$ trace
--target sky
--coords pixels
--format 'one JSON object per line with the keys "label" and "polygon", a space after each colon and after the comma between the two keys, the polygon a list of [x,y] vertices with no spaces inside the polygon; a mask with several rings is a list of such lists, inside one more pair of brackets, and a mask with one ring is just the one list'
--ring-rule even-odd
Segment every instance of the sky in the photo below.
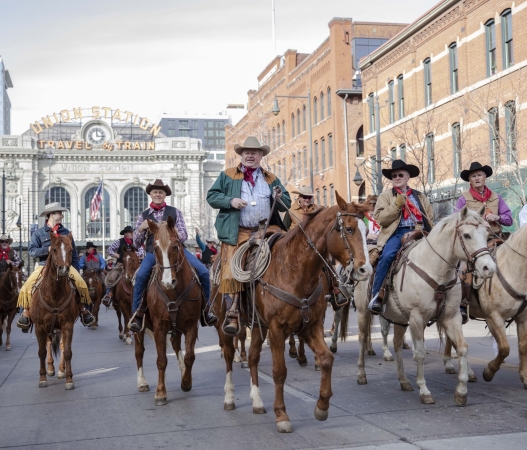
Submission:
{"label": "sky", "polygon": [[436,4],[437,0],[275,0],[276,36],[276,50],[272,36],[272,0],[0,0],[0,54],[15,86],[8,91],[12,104],[12,121],[11,134],[21,134],[29,128],[29,124],[45,115],[76,107],[108,106],[114,109],[129,110],[156,121],[163,111],[189,111],[216,112],[223,111],[229,103],[247,103],[247,91],[257,88],[257,78],[274,56],[283,54],[288,48],[311,54],[329,34],[328,23],[334,17],[350,17],[357,21],[372,21],[410,23]]}

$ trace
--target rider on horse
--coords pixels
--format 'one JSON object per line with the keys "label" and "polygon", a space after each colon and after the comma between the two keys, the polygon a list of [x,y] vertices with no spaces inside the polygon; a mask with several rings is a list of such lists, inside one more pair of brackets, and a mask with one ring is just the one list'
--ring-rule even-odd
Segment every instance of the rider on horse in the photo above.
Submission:
{"label": "rider on horse", "polygon": [[[250,135],[242,146],[235,144],[234,151],[241,156],[241,164],[222,172],[208,192],[207,201],[211,207],[220,210],[215,223],[218,237],[222,244],[220,253],[221,257],[221,280],[219,288],[228,309],[223,329],[226,334],[232,335],[237,334],[240,325],[237,319],[240,293],[244,290],[243,284],[234,279],[231,268],[231,260],[238,247],[249,240],[252,233],[258,231],[260,220],[268,218],[271,211],[271,198],[276,195],[289,209],[291,202],[289,194],[277,177],[260,166],[261,159],[268,154],[270,150],[269,146],[260,144],[256,137]],[[279,215],[278,210],[284,212],[288,210],[278,203],[270,220],[270,225],[276,225],[285,230],[285,227]]]}
{"label": "rider on horse", "polygon": [[119,280],[122,274],[123,268],[123,259],[125,251],[136,251],[139,257],[144,257],[144,250],[141,246],[138,251],[133,245],[133,229],[131,226],[127,226],[119,233],[123,237],[113,242],[109,247],[106,253],[116,258],[116,264],[112,267],[110,272],[106,276],[105,283],[107,287],[106,293],[101,302],[107,307],[109,307],[112,301],[112,288]]}
{"label": "rider on horse", "polygon": [[302,185],[296,190],[290,193],[298,195],[297,203],[293,205],[284,217],[284,224],[288,229],[292,229],[305,219],[303,214],[313,212],[321,207],[313,203],[314,194],[309,186]]}
{"label": "rider on horse", "polygon": [[[143,294],[156,261],[154,253],[154,235],[148,232],[149,228],[147,219],[157,223],[168,220],[169,215],[174,219],[180,241],[185,242],[188,236],[183,216],[180,210],[165,203],[165,197],[172,194],[170,187],[164,184],[162,180],[156,179],[153,184],[149,184],[146,188],[146,193],[150,195],[152,200],[149,207],[138,216],[134,234],[134,241],[136,248],[140,248],[146,240],[146,254],[136,274],[136,279],[133,294],[133,301],[132,312],[135,312],[134,319],[129,329],[134,332],[139,332],[142,328],[145,309],[141,305]],[[202,326],[212,326],[218,319],[207,310],[210,296],[210,286],[209,271],[196,257],[185,248],[184,252],[187,260],[196,271],[204,291],[206,301],[202,303]]]}
{"label": "rider on horse", "polygon": [[382,300],[379,296],[379,292],[388,273],[391,265],[402,245],[401,240],[404,234],[417,229],[422,229],[429,232],[433,226],[433,211],[429,201],[424,194],[407,186],[409,179],[419,176],[419,169],[415,165],[407,164],[401,160],[393,160],[391,169],[382,169],[383,176],[392,180],[393,189],[384,191],[379,195],[374,214],[375,219],[382,228],[378,237],[377,247],[381,253],[374,278],[372,290],[372,299],[368,306],[369,311],[375,314],[382,313]]}
{"label": "rider on horse", "polygon": [[201,239],[198,228],[195,228],[196,234],[195,238],[198,245],[202,253],[201,256],[201,262],[209,268],[212,263],[212,257],[216,255],[218,252],[217,248],[216,250],[217,242],[216,240],[212,238],[207,239],[205,244]]}
{"label": "rider on horse", "polygon": [[80,269],[95,270],[100,271],[104,270],[106,266],[106,262],[102,254],[97,253],[96,246],[91,242],[87,242],[86,247],[86,252],[79,259],[79,263]]}
{"label": "rider on horse", "polygon": [[[57,236],[60,235],[66,236],[72,233],[61,224],[64,217],[63,211],[69,211],[57,202],[46,205],[40,215],[40,217],[46,217],[46,222],[44,227],[40,228],[32,235],[28,250],[31,257],[38,258],[39,263],[36,269],[29,277],[21,289],[18,300],[18,306],[26,309],[17,322],[17,326],[24,332],[28,332],[31,324],[29,313],[29,307],[31,300],[33,287],[40,276],[48,258],[51,246],[51,233]],[[95,323],[95,319],[85,306],[91,304],[91,300],[88,288],[85,282],[79,273],[80,270],[78,256],[73,238],[72,239],[72,245],[73,249],[72,258],[72,264],[69,269],[69,276],[75,285],[80,297],[79,310],[82,324],[89,327]]]}
{"label": "rider on horse", "polygon": [[20,264],[21,260],[18,254],[15,250],[10,248],[10,244],[14,241],[6,235],[1,235],[0,238],[0,278],[8,268],[8,264],[10,263],[13,265],[17,266]]}

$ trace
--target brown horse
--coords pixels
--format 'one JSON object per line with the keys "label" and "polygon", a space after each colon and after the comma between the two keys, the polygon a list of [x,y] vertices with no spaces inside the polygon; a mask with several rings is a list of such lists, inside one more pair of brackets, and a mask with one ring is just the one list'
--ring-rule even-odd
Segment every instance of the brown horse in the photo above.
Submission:
{"label": "brown horse", "polygon": [[11,325],[16,313],[18,295],[23,284],[21,268],[23,265],[23,261],[18,266],[8,263],[6,270],[0,279],[0,347],[3,343],[3,339],[2,335],[4,321],[6,324],[6,352],[11,350],[10,336],[11,332]]}
{"label": "brown horse", "polygon": [[[148,286],[146,295],[147,309],[143,322],[149,331],[153,331],[157,351],[158,381],[155,397],[155,406],[167,405],[167,396],[165,382],[165,373],[168,362],[166,352],[169,333],[171,333],[170,340],[179,364],[182,376],[181,389],[187,393],[192,387],[192,377],[191,372],[195,357],[194,348],[198,332],[198,325],[203,297],[203,293],[197,277],[185,256],[183,245],[178,236],[173,218],[169,216],[168,221],[157,224],[148,220],[150,232],[154,234],[154,252],[157,262]],[[135,341],[135,352],[138,370],[138,387],[140,392],[148,391],[149,387],[144,375],[143,362],[144,348],[144,330],[137,334]],[[185,334],[185,355],[181,348],[181,335]]]}
{"label": "brown horse", "polygon": [[[366,247],[366,227],[361,218],[368,206],[347,203],[336,193],[337,205],[308,214],[302,225],[290,231],[273,246],[271,263],[256,288],[255,297],[256,308],[262,327],[253,329],[249,354],[249,363],[251,375],[251,396],[253,403],[253,413],[266,413],[260,394],[258,383],[258,365],[262,346],[268,329],[273,362],[273,375],[275,386],[275,398],[274,407],[278,432],[292,432],[284,401],[284,388],[287,372],[284,355],[286,337],[293,333],[303,338],[317,356],[322,372],[320,393],[314,413],[317,420],[327,420],[331,394],[331,372],[334,358],[323,338],[323,319],[327,304],[319,286],[324,260],[331,254],[345,267],[346,275],[357,280],[366,279],[372,272]],[[235,409],[232,364],[234,354],[233,337],[220,332],[220,337],[223,342],[226,365],[226,376],[224,410]],[[226,309],[224,302],[218,302],[217,307],[220,324],[224,321]],[[290,301],[300,306],[294,306],[274,295],[284,296],[284,292],[290,295]],[[246,322],[251,323],[251,314],[243,307],[242,316]],[[298,302],[292,300],[293,296],[297,298]],[[219,294],[217,301],[222,299]]]}
{"label": "brown horse", "polygon": [[101,303],[102,298],[105,290],[102,276],[97,270],[93,269],[85,269],[83,272],[83,278],[87,285],[92,302],[92,313],[95,318],[95,324],[91,326],[91,330],[96,330],[98,325],[98,315]]}
{"label": "brown horse", "polygon": [[[31,318],[35,328],[35,332],[39,348],[38,354],[40,359],[40,374],[39,387],[47,387],[45,360],[48,351],[47,342],[52,341],[53,354],[58,355],[59,341],[62,340],[62,357],[64,358],[66,382],[65,386],[66,390],[74,389],[73,376],[71,366],[72,352],[71,347],[74,323],[78,315],[77,301],[80,301],[78,292],[69,278],[69,270],[71,265],[73,248],[71,232],[68,236],[56,236],[50,232],[51,241],[50,254],[41,275],[41,279],[37,281],[38,285],[33,293],[30,308]],[[55,371],[50,369],[50,373]]]}

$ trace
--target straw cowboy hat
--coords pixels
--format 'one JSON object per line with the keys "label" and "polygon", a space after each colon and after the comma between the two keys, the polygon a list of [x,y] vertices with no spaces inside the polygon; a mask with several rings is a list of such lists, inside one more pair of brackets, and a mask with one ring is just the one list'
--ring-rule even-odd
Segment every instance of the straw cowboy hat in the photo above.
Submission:
{"label": "straw cowboy hat", "polygon": [[403,170],[409,173],[411,179],[412,178],[417,177],[420,172],[419,168],[415,165],[407,164],[403,161],[398,159],[393,161],[391,169],[382,169],[382,175],[391,180],[392,178],[392,171]]}
{"label": "straw cowboy hat", "polygon": [[261,145],[256,137],[252,136],[246,137],[245,143],[241,146],[237,144],[234,147],[235,152],[239,155],[241,155],[242,151],[246,149],[249,150],[260,150],[263,152],[263,156],[266,156],[270,151],[270,147],[266,145]]}
{"label": "straw cowboy hat", "polygon": [[54,212],[63,211],[70,211],[66,208],[61,206],[59,202],[53,202],[55,203],[50,203],[46,205],[40,214],[39,217],[45,217],[45,216]]}
{"label": "straw cowboy hat", "polygon": [[124,235],[123,236],[128,232],[132,232],[133,233],[134,231],[132,227],[131,226],[127,226],[122,230],[120,231],[120,235]]}
{"label": "straw cowboy hat", "polygon": [[213,238],[210,238],[206,240],[207,243],[211,243],[215,245],[217,245],[218,241],[217,240]]}
{"label": "straw cowboy hat", "polygon": [[305,197],[314,197],[314,194],[309,186],[303,185],[301,186],[295,190],[292,191],[293,194],[296,194]]}
{"label": "straw cowboy hat", "polygon": [[2,235],[0,235],[0,241],[7,241],[8,245],[10,245],[13,241],[14,240],[7,235],[5,234]]}
{"label": "straw cowboy hat", "polygon": [[487,165],[483,166],[478,162],[472,162],[468,170],[463,170],[460,174],[461,179],[462,179],[467,182],[469,181],[469,177],[471,172],[478,171],[482,171],[487,175],[485,176],[490,177],[493,173],[493,171],[491,167]]}
{"label": "straw cowboy hat", "polygon": [[147,194],[151,194],[149,193],[154,189],[164,190],[167,195],[171,195],[172,193],[171,189],[168,185],[164,184],[162,180],[161,179],[157,179],[152,183],[147,185],[146,189],[145,189]]}

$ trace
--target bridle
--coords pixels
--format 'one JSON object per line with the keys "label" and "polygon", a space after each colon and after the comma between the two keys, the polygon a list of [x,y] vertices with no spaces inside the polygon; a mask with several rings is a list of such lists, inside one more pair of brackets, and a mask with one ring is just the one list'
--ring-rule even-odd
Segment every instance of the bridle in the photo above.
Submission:
{"label": "bridle", "polygon": [[68,277],[69,275],[69,267],[71,266],[71,262],[69,265],[68,263],[67,269],[64,274],[59,273],[59,268],[60,266],[56,263],[55,259],[55,255],[54,252],[50,252],[52,262],[55,267],[56,271],[56,276],[55,280],[58,281],[59,277]]}
{"label": "bridle", "polygon": [[454,237],[453,246],[455,245],[456,239],[458,236],[462,248],[464,253],[467,258],[467,273],[475,273],[476,271],[475,266],[477,259],[481,257],[486,255],[490,255],[490,252],[487,246],[479,249],[471,253],[467,250],[462,234],[459,228],[464,225],[470,225],[478,228],[480,224],[466,223],[461,224],[457,220],[456,227],[456,236]]}
{"label": "bridle", "polygon": [[[128,272],[128,264],[132,264],[130,263],[126,264],[126,268],[125,265],[125,261],[128,261],[127,257],[130,258],[130,255],[124,255],[126,253],[131,253],[135,255],[137,257],[136,253],[132,250],[126,250],[123,254],[123,263],[122,261],[123,266],[124,278],[127,281],[131,281],[133,277],[135,272],[139,266],[139,264],[137,266],[134,271],[133,269],[131,276]],[[137,260],[138,264],[139,262],[137,258]]]}
{"label": "bridle", "polygon": [[[182,245],[181,241],[176,237],[171,237],[169,242],[173,243],[179,241],[178,246],[179,247],[178,252],[178,257],[175,263],[165,266],[161,265],[157,259],[156,257],[156,261],[157,270],[161,275],[163,270],[175,268],[176,272],[180,271],[181,268],[185,260],[185,257],[179,246]],[[173,287],[177,286],[177,278],[175,278],[176,282],[175,286]],[[183,254],[181,257],[182,252]]]}

